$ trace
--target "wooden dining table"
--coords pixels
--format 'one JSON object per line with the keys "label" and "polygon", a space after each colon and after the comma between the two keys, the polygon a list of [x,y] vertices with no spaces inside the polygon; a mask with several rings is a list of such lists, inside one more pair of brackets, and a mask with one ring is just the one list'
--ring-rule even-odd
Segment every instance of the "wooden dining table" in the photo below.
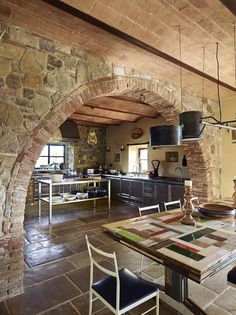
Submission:
{"label": "wooden dining table", "polygon": [[179,221],[183,216],[181,209],[176,209],[171,211],[152,214],[145,216],[128,219],[103,225],[102,230],[121,243],[165,266],[165,294],[183,304],[195,314],[200,315],[207,314],[202,309],[189,298],[188,287],[188,280],[190,279],[200,284],[205,280],[212,276],[236,260],[236,227],[235,216],[228,216],[224,218],[213,218],[203,217],[196,213],[195,216],[196,222],[195,226],[184,225]]}

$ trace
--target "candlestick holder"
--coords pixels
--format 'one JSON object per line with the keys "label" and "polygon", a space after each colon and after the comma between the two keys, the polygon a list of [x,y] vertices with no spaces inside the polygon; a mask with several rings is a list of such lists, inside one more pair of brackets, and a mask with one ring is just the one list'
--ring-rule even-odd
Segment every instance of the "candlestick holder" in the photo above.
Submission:
{"label": "candlestick holder", "polygon": [[192,216],[193,210],[194,212],[194,207],[191,200],[192,196],[192,188],[189,186],[185,186],[184,200],[184,204],[182,210],[183,211],[185,215],[183,217],[180,221],[182,224],[191,225],[195,225],[196,222]]}
{"label": "candlestick holder", "polygon": [[233,202],[232,207],[235,208],[236,208],[236,178],[235,176],[233,180],[234,184],[234,192],[232,198],[233,196]]}

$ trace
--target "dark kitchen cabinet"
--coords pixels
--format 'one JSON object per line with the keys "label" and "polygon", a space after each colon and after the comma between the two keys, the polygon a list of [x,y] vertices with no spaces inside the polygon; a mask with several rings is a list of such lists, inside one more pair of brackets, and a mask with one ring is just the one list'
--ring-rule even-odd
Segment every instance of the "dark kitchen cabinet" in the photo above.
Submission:
{"label": "dark kitchen cabinet", "polygon": [[120,178],[111,178],[111,194],[112,198],[119,199],[120,197]]}
{"label": "dark kitchen cabinet", "polygon": [[155,183],[156,187],[156,201],[159,202],[165,202],[170,201],[170,188],[168,183]]}
{"label": "dark kitchen cabinet", "polygon": [[130,179],[125,179],[123,177],[120,181],[120,194],[122,199],[128,201],[129,201],[130,197]]}
{"label": "dark kitchen cabinet", "polygon": [[184,200],[184,186],[171,184],[170,187],[171,193],[171,197],[170,201],[178,200],[179,199],[181,200],[181,204],[183,204]]}
{"label": "dark kitchen cabinet", "polygon": [[143,205],[146,206],[155,204],[156,200],[156,184],[153,183],[155,182],[149,181],[144,181],[143,184]]}
{"label": "dark kitchen cabinet", "polygon": [[143,181],[135,180],[130,180],[130,201],[133,202],[141,204],[143,203]]}

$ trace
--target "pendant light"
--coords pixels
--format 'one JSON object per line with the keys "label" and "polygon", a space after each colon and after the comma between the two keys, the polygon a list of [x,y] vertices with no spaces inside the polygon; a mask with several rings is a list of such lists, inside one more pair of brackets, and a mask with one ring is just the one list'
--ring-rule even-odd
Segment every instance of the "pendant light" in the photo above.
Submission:
{"label": "pendant light", "polygon": [[92,113],[92,125],[89,132],[87,140],[87,143],[90,145],[96,145],[97,143],[97,138],[95,130],[93,126],[93,107],[91,107]]}
{"label": "pendant light", "polygon": [[[182,144],[182,127],[179,125],[164,125],[160,126],[154,126],[150,128],[150,143],[151,147],[161,147],[178,146]],[[182,75],[180,75],[181,81],[181,105],[182,103]],[[183,70],[180,67],[181,71]]]}
{"label": "pendant light", "polygon": [[[181,112],[179,115],[179,124],[182,128],[182,141],[190,141],[203,139],[202,134],[202,123],[201,125],[202,117],[202,112],[200,111],[190,111],[182,112],[183,108],[182,99],[182,91],[183,87],[182,80],[182,69],[181,65],[182,59],[182,55],[181,34],[181,30],[179,25],[179,47],[180,69],[180,84],[181,94],[180,98],[181,104]],[[204,68],[204,59],[203,61],[203,70]],[[204,74],[203,77],[204,79]],[[203,100],[203,95],[202,98]]]}

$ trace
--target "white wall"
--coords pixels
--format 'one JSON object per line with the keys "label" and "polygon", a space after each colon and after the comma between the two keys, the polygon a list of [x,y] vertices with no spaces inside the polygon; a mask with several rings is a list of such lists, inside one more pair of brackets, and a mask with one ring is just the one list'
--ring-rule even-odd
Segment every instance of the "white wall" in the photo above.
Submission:
{"label": "white wall", "polygon": [[[236,142],[232,144],[232,131],[222,130],[222,185],[221,190],[222,198],[232,197],[233,191],[233,177],[236,176]],[[223,108],[222,117],[223,121],[236,119],[236,97],[223,101],[222,108]]]}
{"label": "white wall", "polygon": [[[149,142],[149,129],[151,126],[164,125],[167,123],[161,116],[157,118],[141,118],[138,122],[134,123],[124,123],[119,126],[108,126],[106,134],[106,145],[110,148],[110,152],[107,152],[106,157],[106,164],[113,164],[110,168],[125,172],[129,171],[128,170],[128,151],[127,144],[134,144],[145,143]],[[161,162],[159,171],[160,175],[171,176],[176,176],[175,168],[180,167],[183,169],[184,177],[188,178],[189,176],[188,167],[182,167],[183,150],[181,146],[177,147],[164,148],[158,149],[154,149],[150,147],[148,151],[149,157],[149,171],[153,170],[151,163],[151,160],[159,159]],[[165,152],[169,152],[172,151],[179,151],[179,162],[165,162]],[[145,131],[142,137],[138,139],[133,139],[131,136],[133,128],[141,128]],[[114,162],[115,154],[120,154],[120,162]],[[120,148],[122,145],[126,147],[125,151],[120,151]]]}

